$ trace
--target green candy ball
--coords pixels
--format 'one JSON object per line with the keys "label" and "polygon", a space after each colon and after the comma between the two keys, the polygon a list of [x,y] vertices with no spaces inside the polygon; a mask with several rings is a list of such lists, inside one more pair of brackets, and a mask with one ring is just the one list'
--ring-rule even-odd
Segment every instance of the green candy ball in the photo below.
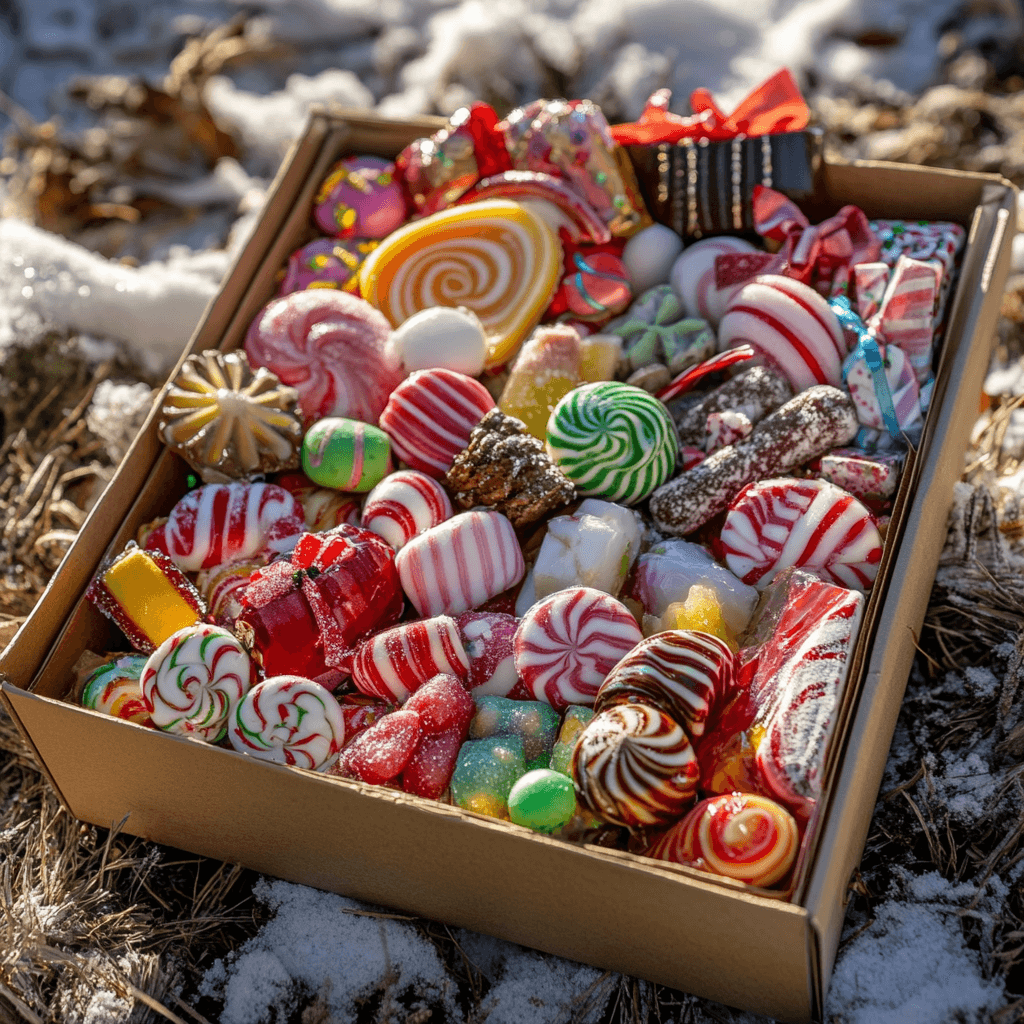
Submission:
{"label": "green candy ball", "polygon": [[329,417],[315,422],[305,434],[302,449],[302,464],[305,474],[318,486],[350,492],[368,492],[391,471],[390,440],[385,432],[378,427],[358,421],[339,417]]}
{"label": "green candy ball", "polygon": [[572,819],[576,809],[575,788],[570,778],[554,770],[542,768],[529,771],[515,782],[508,795],[509,818],[512,822],[539,832],[550,833],[564,826]]}

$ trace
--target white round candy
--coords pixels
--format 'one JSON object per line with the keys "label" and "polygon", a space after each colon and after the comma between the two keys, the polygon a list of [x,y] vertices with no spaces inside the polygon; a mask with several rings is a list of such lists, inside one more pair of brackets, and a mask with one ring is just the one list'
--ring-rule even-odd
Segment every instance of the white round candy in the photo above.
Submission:
{"label": "white round candy", "polygon": [[672,266],[669,279],[673,289],[682,302],[687,315],[704,319],[717,329],[729,298],[736,288],[717,289],[715,273],[715,260],[720,255],[757,252],[756,247],[743,239],[726,236],[699,240],[686,248]]}
{"label": "white round candy", "polygon": [[637,233],[628,240],[623,250],[622,259],[635,295],[639,294],[656,285],[668,282],[670,270],[683,248],[682,238],[666,225],[655,223]]}
{"label": "white round candy", "polygon": [[484,367],[487,345],[485,329],[475,313],[464,307],[432,307],[420,311],[407,319],[391,335],[390,342],[408,372],[422,369],[443,368],[474,377],[481,373]]}

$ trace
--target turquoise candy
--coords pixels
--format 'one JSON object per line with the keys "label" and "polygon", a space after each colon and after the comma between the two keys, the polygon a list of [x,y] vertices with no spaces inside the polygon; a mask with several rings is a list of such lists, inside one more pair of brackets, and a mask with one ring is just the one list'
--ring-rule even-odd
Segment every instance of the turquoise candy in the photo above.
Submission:
{"label": "turquoise candy", "polygon": [[526,771],[522,741],[515,736],[467,740],[460,749],[450,784],[450,791],[454,803],[463,809],[503,819],[508,817],[508,795],[514,784]]}
{"label": "turquoise candy", "polygon": [[571,391],[560,400],[548,419],[546,441],[548,453],[565,475],[575,483],[580,494],[599,497],[626,505],[635,504],[649,495],[673,474],[679,441],[674,423],[662,402],[638,387],[613,381],[585,384]]}
{"label": "turquoise candy", "polygon": [[304,437],[302,449],[302,464],[305,474],[318,486],[350,492],[368,492],[392,470],[390,440],[385,432],[378,427],[355,420],[335,417],[318,420],[311,426]]}
{"label": "turquoise candy", "polygon": [[477,708],[469,728],[469,738],[476,739],[497,736],[517,736],[522,741],[526,770],[548,767],[551,752],[559,727],[559,716],[552,706],[544,702],[515,700],[504,697],[487,695],[475,698]]}
{"label": "turquoise candy", "polygon": [[549,833],[557,830],[569,823],[576,811],[575,789],[572,779],[561,773],[550,769],[537,769],[524,774],[513,786],[508,796],[509,817],[512,822],[540,832]]}
{"label": "turquoise candy", "polygon": [[571,763],[573,750],[580,734],[595,715],[594,709],[581,705],[570,705],[566,710],[562,724],[551,754],[550,767],[554,770],[568,776],[572,774]]}

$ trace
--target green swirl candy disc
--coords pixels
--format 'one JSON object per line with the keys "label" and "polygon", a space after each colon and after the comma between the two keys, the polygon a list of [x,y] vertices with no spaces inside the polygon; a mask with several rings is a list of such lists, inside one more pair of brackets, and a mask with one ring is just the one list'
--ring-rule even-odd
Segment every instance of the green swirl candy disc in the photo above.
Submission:
{"label": "green swirl candy disc", "polygon": [[613,381],[585,384],[566,394],[553,410],[547,424],[546,441],[548,453],[564,474],[576,484],[579,493],[629,505],[642,501],[673,474],[678,447],[678,439],[674,423],[662,403],[644,390],[628,384]]}

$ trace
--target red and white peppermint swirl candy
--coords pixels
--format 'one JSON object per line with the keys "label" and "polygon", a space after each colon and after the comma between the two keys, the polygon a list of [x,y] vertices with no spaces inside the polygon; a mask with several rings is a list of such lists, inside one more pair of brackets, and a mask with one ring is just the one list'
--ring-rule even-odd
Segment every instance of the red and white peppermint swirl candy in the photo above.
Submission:
{"label": "red and white peppermint swirl candy", "polygon": [[458,628],[469,662],[469,672],[466,682],[467,688],[473,691],[475,696],[508,696],[518,683],[518,676],[515,666],[513,644],[519,621],[516,616],[501,612],[467,612],[457,617]]}
{"label": "red and white peppermint swirl candy", "polygon": [[731,503],[720,537],[727,567],[745,583],[764,589],[778,571],[789,566],[821,571],[837,584],[854,590],[869,591],[877,574],[883,543],[869,511],[856,498],[825,480],[782,478],[750,484]]}
{"label": "red and white peppermint swirl candy", "polygon": [[514,639],[515,666],[521,680],[537,701],[546,701],[559,711],[570,704],[592,704],[602,683],[615,665],[644,638],[635,619],[624,605],[606,593],[587,587],[570,587],[557,592],[532,606],[523,617]]}
{"label": "red and white peppermint swirl candy", "polygon": [[414,469],[391,473],[368,493],[362,512],[362,526],[380,536],[397,552],[413,537],[451,518],[453,509],[447,493],[438,481]]}
{"label": "red and white peppermint swirl candy", "polygon": [[768,887],[781,880],[793,865],[799,846],[799,834],[796,822],[784,807],[765,797],[742,792],[704,799],[651,846],[645,854],[655,859],[682,864],[757,886]]}
{"label": "red and white peppermint swirl candy", "polygon": [[524,575],[525,565],[521,549],[512,524],[504,515],[495,511],[478,510],[459,514],[413,538],[394,556],[402,588],[420,615],[431,616],[444,614],[457,615],[474,608],[518,583]]}
{"label": "red and white peppermint swirl candy", "polygon": [[779,370],[797,392],[818,384],[830,384],[839,388],[842,381],[841,365],[847,353],[847,347],[839,322],[825,299],[809,286],[789,277],[768,274],[757,277],[737,292],[731,299],[719,326],[718,337],[722,349],[750,344],[765,361]]}
{"label": "red and white peppermint swirl candy", "polygon": [[487,412],[495,407],[495,401],[483,384],[471,377],[442,367],[415,371],[393,391],[380,417],[379,424],[391,439],[393,452],[410,467],[436,477],[443,476],[451,466],[456,455],[467,447],[471,432]]}
{"label": "red and white peppermint swirl candy", "polygon": [[235,750],[264,760],[319,771],[329,766],[344,745],[345,725],[341,707],[329,691],[317,683],[299,676],[283,675],[269,678],[253,687],[237,705],[231,719],[228,737]]}
{"label": "red and white peppermint swirl candy", "polygon": [[197,571],[233,561],[245,560],[264,553],[289,550],[305,528],[302,508],[291,493],[273,484],[234,482],[229,484],[207,484],[185,494],[172,509],[161,535],[167,553],[179,568],[186,571]]}
{"label": "red and white peppermint swirl candy", "polygon": [[572,752],[572,774],[580,804],[604,821],[630,828],[666,824],[680,817],[695,797],[699,772],[692,745],[683,728],[672,718],[657,708],[638,703],[611,707],[596,715],[583,730]]}
{"label": "red and white peppermint swirl candy", "polygon": [[453,675],[464,682],[469,672],[469,663],[455,620],[447,616],[439,616],[393,626],[369,638],[358,645],[351,666],[352,682],[361,693],[392,703],[403,703],[423,683],[439,674]]}
{"label": "red and white peppermint swirl candy", "polygon": [[224,737],[232,710],[250,688],[255,678],[255,666],[239,640],[223,628],[208,624],[199,624],[176,631],[150,655],[143,670],[140,682],[143,698],[155,725],[163,730],[215,743]]}
{"label": "red and white peppermint swirl candy", "polygon": [[638,702],[660,707],[683,725],[691,739],[696,740],[703,735],[706,721],[713,710],[731,696],[736,666],[736,656],[724,641],[708,633],[690,630],[668,630],[643,639],[613,668],[598,692],[594,708],[598,711],[617,704]]}
{"label": "red and white peppermint swirl candy", "polygon": [[215,567],[199,573],[196,582],[197,587],[206,602],[208,610],[208,619],[215,624],[232,630],[235,622],[242,612],[242,596],[253,574],[267,563],[265,558],[257,558]]}
{"label": "red and white peppermint swirl candy", "polygon": [[299,409],[307,423],[329,417],[342,417],[374,423],[380,415],[390,394],[403,378],[400,362],[388,344],[391,326],[382,314],[362,298],[335,289],[315,289],[294,292],[271,301],[254,319],[246,336],[245,349],[252,367],[265,366],[298,392]]}
{"label": "red and white peppermint swirl candy", "polygon": [[718,256],[737,253],[753,253],[758,251],[752,244],[739,238],[721,237],[699,240],[686,247],[674,262],[670,274],[671,286],[682,302],[687,315],[691,317],[698,317],[717,327],[725,310],[729,296],[736,288],[719,288],[716,281],[715,262]]}

